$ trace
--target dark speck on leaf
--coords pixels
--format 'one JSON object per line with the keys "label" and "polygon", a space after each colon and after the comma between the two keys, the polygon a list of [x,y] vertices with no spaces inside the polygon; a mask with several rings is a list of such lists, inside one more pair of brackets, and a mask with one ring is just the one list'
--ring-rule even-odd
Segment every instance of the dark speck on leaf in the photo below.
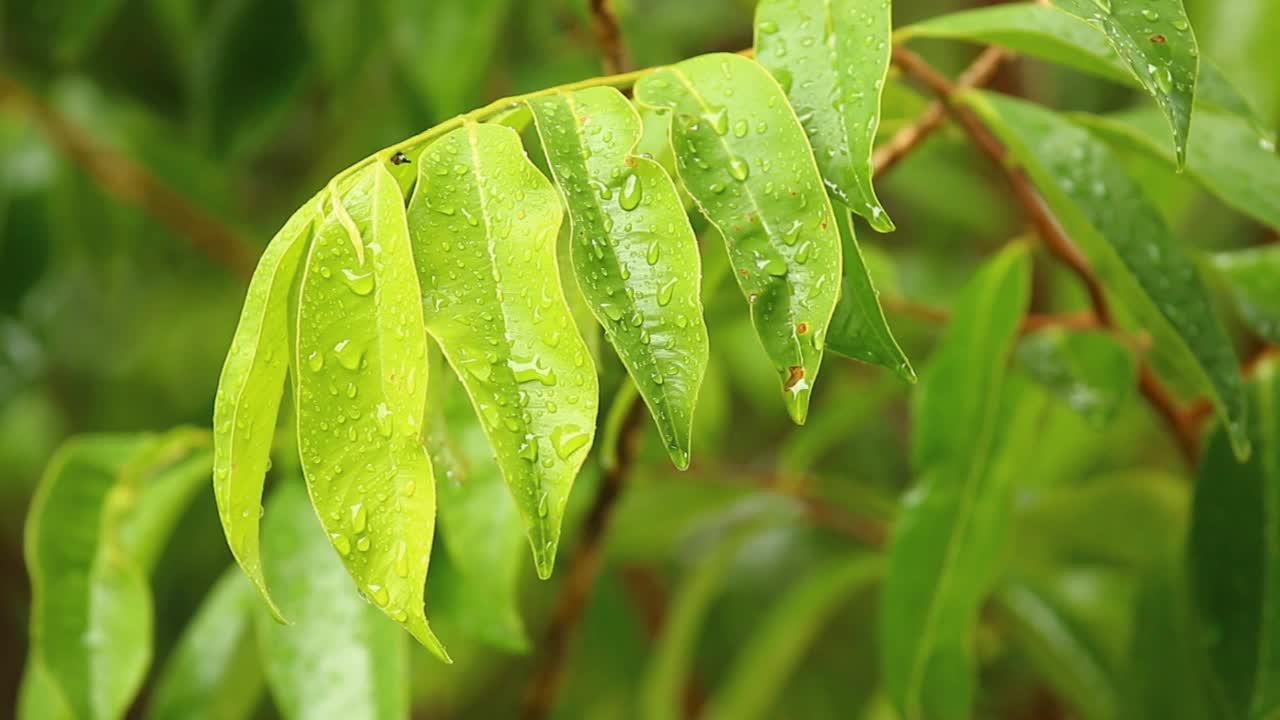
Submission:
{"label": "dark speck on leaf", "polygon": [[403,152],[398,151],[391,156],[390,161],[393,165],[400,165],[412,162]]}

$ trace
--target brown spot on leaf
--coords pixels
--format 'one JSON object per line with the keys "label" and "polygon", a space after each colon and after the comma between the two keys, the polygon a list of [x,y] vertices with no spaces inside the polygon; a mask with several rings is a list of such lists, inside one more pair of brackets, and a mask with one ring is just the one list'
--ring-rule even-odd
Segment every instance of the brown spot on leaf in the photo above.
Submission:
{"label": "brown spot on leaf", "polygon": [[784,389],[789,391],[806,376],[803,366],[790,366],[788,369],[788,377],[784,384]]}
{"label": "brown spot on leaf", "polygon": [[1151,43],[1161,45],[1166,44],[1167,40],[1166,36],[1162,34],[1154,34],[1149,38]]}
{"label": "brown spot on leaf", "polygon": [[805,335],[809,332],[810,326],[808,322],[803,321],[796,324],[796,330],[797,334],[801,335]]}

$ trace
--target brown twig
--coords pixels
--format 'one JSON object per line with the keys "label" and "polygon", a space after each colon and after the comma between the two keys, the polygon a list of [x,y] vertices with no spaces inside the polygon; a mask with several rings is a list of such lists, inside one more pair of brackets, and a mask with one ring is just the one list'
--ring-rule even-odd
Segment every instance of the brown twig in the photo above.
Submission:
{"label": "brown twig", "polygon": [[[916,54],[898,46],[893,52],[893,62],[905,73],[917,79],[933,93],[965,131],[973,142],[1004,174],[1014,195],[1037,230],[1048,251],[1074,272],[1087,291],[1094,315],[1101,326],[1110,329],[1117,329],[1104,290],[1084,257],[1072,242],[1047,206],[1024,170],[1009,163],[1004,146],[974,113],[953,103],[954,97],[960,88],[938,72]],[[1139,388],[1143,395],[1167,424],[1188,464],[1194,464],[1198,455],[1199,435],[1198,427],[1189,413],[1181,408],[1172,394],[1163,385],[1149,366],[1142,362],[1139,367]]]}
{"label": "brown twig", "polygon": [[[1052,314],[1029,313],[1024,317],[1020,330],[1022,335],[1054,328],[1072,331],[1095,330],[1112,330],[1101,322],[1092,311]],[[951,313],[947,309],[890,295],[881,295],[880,301],[885,310],[891,313],[914,317],[936,325],[947,325],[951,320]]]}
{"label": "brown twig", "polygon": [[590,0],[589,5],[594,35],[602,56],[602,63],[607,74],[614,74],[625,72],[629,65],[627,48],[623,39],[616,11],[611,0]]}
{"label": "brown twig", "polygon": [[[946,106],[940,101],[934,101],[915,122],[899,131],[873,153],[874,174],[878,178],[892,169],[943,124],[948,115]],[[1009,55],[1003,48],[989,47],[983,51],[956,80],[956,88],[975,88],[984,86],[993,79]]]}
{"label": "brown twig", "polygon": [[543,656],[528,689],[522,715],[527,720],[538,720],[549,717],[562,682],[571,643],[601,567],[603,542],[617,501],[621,494],[625,477],[636,460],[647,410],[642,402],[634,402],[618,438],[617,462],[605,472],[599,489],[580,532],[565,582],[560,590],[542,648]]}
{"label": "brown twig", "polygon": [[258,252],[233,231],[179,194],[143,166],[103,145],[59,114],[38,97],[11,78],[0,74],[0,101],[10,101],[33,120],[54,144],[76,163],[105,191],[126,203],[141,208],[165,224],[176,234],[185,238],[216,262],[246,280],[251,276]]}

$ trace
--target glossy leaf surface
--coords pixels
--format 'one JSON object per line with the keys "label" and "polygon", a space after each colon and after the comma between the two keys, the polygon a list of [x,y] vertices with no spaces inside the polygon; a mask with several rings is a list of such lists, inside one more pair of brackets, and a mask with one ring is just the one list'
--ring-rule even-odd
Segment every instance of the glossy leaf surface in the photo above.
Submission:
{"label": "glossy leaf surface", "polygon": [[879,293],[874,285],[869,267],[855,236],[852,220],[848,212],[841,209],[836,212],[843,249],[843,280],[841,294],[835,310],[826,344],[832,351],[860,361],[889,368],[907,382],[916,382],[916,373],[892,334],[879,301]]}
{"label": "glossy leaf surface", "polygon": [[1253,330],[1269,342],[1280,344],[1280,246],[1273,245],[1252,249],[1217,254],[1212,257],[1212,263],[1225,277],[1242,315]]}
{"label": "glossy leaf surface", "polygon": [[965,93],[964,100],[983,117],[1024,167],[1074,241],[1086,255],[1103,283],[1155,338],[1158,349],[1168,354],[1182,375],[1210,397],[1230,427],[1239,457],[1248,455],[1248,441],[1243,423],[1246,412],[1238,365],[1228,337],[1211,304],[1208,293],[1191,258],[1107,146],[1060,115],[1027,103],[988,93]]}
{"label": "glossy leaf surface", "polygon": [[1280,605],[1277,581],[1280,577],[1280,365],[1270,359],[1261,363],[1250,386],[1251,405],[1250,430],[1256,451],[1247,464],[1237,463],[1225,432],[1217,431],[1209,444],[1197,478],[1188,548],[1188,565],[1194,602],[1209,663],[1205,663],[1217,691],[1213,695],[1224,718],[1270,718],[1280,711],[1280,628],[1275,621]]}
{"label": "glossy leaf surface", "polygon": [[594,437],[598,400],[597,380],[588,350],[567,307],[557,265],[555,244],[563,213],[555,189],[526,158],[515,131],[501,126],[467,124],[430,145],[418,159],[418,181],[408,211],[428,328],[468,391],[525,523],[539,574],[547,578],[552,570],[565,504],[574,480]]}
{"label": "glossy leaf surface", "polygon": [[838,295],[841,272],[840,239],[833,212],[804,131],[781,88],[758,63],[736,55],[711,54],[660,69],[644,77],[635,88],[638,103],[672,113],[671,131],[679,178],[706,217],[724,237],[739,286],[750,304],[752,321],[781,382],[788,411],[796,422],[803,424],[822,357],[825,340]]}
{"label": "glossy leaf surface", "polygon": [[253,630],[253,620],[259,600],[255,589],[239,570],[232,567],[212,588],[173,651],[149,701],[146,717],[150,720],[231,720],[251,718],[264,689],[264,681]]}
{"label": "glossy leaf surface", "polygon": [[434,530],[435,490],[430,461],[422,444],[428,368],[421,302],[400,189],[380,163],[362,171],[344,195],[331,194],[326,214],[309,249],[299,280],[296,350],[299,455],[312,500],[331,541],[363,594],[442,658],[448,657],[426,624],[423,594]]}
{"label": "glossy leaf surface", "polygon": [[1156,100],[1171,127],[1178,167],[1185,163],[1192,108],[1199,71],[1199,49],[1181,0],[1053,0],[1058,7],[1081,18],[1101,31],[1141,84]]}
{"label": "glossy leaf surface", "polygon": [[[1261,134],[1244,118],[1206,109],[1197,111],[1196,121],[1192,127],[1186,166],[1187,173],[1205,188],[1229,206],[1275,229],[1280,229],[1280,155],[1276,155],[1274,136]],[[1149,113],[1128,113],[1112,117],[1080,115],[1074,118],[1095,133],[1119,147],[1136,147],[1174,163],[1174,158],[1162,138],[1161,118]]]}
{"label": "glossy leaf surface", "polygon": [[596,88],[572,93],[559,93],[531,102],[547,160],[564,199],[571,231],[571,255],[577,280],[595,316],[641,392],[676,467],[688,467],[694,407],[707,363],[708,341],[700,296],[701,262],[695,237],[673,181],[656,161],[634,155],[642,131],[640,116],[622,94],[613,88]]}
{"label": "glossy leaf surface", "polygon": [[1029,335],[1018,344],[1017,357],[1020,366],[1034,379],[1049,390],[1052,394],[1100,430],[1109,423],[1123,403],[1130,398],[1137,381],[1136,367],[1132,353],[1109,334],[1101,332],[1069,332],[1058,329],[1049,329]]}
{"label": "glossy leaf surface", "polygon": [[878,232],[890,232],[895,228],[873,190],[872,151],[880,120],[880,100],[890,62],[891,4],[885,0],[762,0],[756,8],[754,45],[757,59],[780,82],[806,131],[825,182],[834,197],[862,217]]}
{"label": "glossy leaf surface", "polygon": [[905,718],[968,718],[975,693],[970,632],[997,559],[1008,513],[1008,474],[996,466],[997,449],[1009,431],[1020,426],[1004,414],[1002,399],[1006,365],[1029,297],[1030,267],[1026,246],[1014,244],[988,263],[966,286],[952,321],[921,382],[915,402],[915,464],[923,479],[906,497],[894,525],[880,607],[881,665],[886,688]]}
{"label": "glossy leaf surface", "polygon": [[265,583],[260,558],[259,527],[264,483],[289,361],[290,294],[300,261],[311,239],[313,224],[310,206],[298,211],[268,245],[253,275],[233,341],[223,368],[214,407],[214,491],[222,526],[233,554],[275,614],[280,617]]}
{"label": "glossy leaf surface", "polygon": [[353,720],[391,720],[408,717],[407,646],[404,634],[379,609],[352,591],[350,576],[332,549],[300,483],[290,482],[279,486],[268,504],[264,520],[264,543],[267,568],[281,606],[293,623],[289,625],[276,624],[264,610],[258,612],[255,625],[268,688],[283,717],[293,720],[316,718],[349,718]]}
{"label": "glossy leaf surface", "polygon": [[[32,585],[31,646],[19,704],[20,718],[122,718],[142,683],[152,654],[152,598],[146,574],[186,502],[153,502],[152,491],[159,487],[162,498],[190,498],[190,491],[207,481],[211,460],[207,434],[182,429],[165,436],[88,435],[69,442],[54,456],[35,496],[26,529],[25,554]],[[172,493],[175,486],[188,492]]]}

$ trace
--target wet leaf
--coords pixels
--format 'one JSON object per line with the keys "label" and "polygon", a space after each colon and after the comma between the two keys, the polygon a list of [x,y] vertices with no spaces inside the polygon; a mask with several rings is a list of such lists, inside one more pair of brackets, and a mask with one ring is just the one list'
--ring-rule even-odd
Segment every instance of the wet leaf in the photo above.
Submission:
{"label": "wet leaf", "polygon": [[673,182],[657,162],[634,154],[642,131],[640,116],[618,90],[611,88],[597,88],[571,93],[560,93],[530,102],[548,162],[566,204],[571,232],[571,255],[577,280],[593,312],[644,397],[675,466],[688,467],[694,407],[707,363],[708,341],[700,295],[701,265],[696,239]]}
{"label": "wet leaf", "polygon": [[982,116],[1026,170],[1074,242],[1081,248],[1106,288],[1155,338],[1157,350],[1166,353],[1181,375],[1210,397],[1231,428],[1238,457],[1248,455],[1248,440],[1244,428],[1245,406],[1238,365],[1229,338],[1212,307],[1207,291],[1191,258],[1106,145],[1059,115],[1031,104],[988,93],[966,92],[962,100]]}
{"label": "wet leaf", "polygon": [[428,589],[434,613],[450,618],[469,634],[495,646],[518,653],[528,649],[527,634],[519,613],[517,598],[519,574],[526,556],[524,533],[517,508],[506,487],[482,427],[458,380],[434,369],[428,406],[432,414],[428,427],[427,444],[438,479],[440,531],[447,562],[436,562]]}
{"label": "wet leaf", "polygon": [[880,606],[881,666],[886,689],[907,720],[969,717],[973,701],[974,665],[970,638],[979,607],[998,562],[1008,518],[1010,468],[1003,466],[998,452],[1015,429],[1025,433],[1030,423],[1011,409],[1017,397],[1006,388],[1005,368],[1029,299],[1030,263],[1026,246],[1012,245],[987,264],[968,284],[955,308],[954,318],[931,361],[916,395],[914,464],[922,480],[905,498],[894,524]]}
{"label": "wet leaf", "polygon": [[1211,660],[1204,664],[1217,691],[1213,695],[1224,718],[1270,718],[1280,710],[1280,630],[1275,623],[1275,612],[1280,603],[1276,582],[1280,569],[1280,366],[1274,361],[1263,361],[1250,384],[1250,433],[1256,451],[1247,464],[1237,463],[1227,434],[1220,430],[1212,437],[1198,472],[1187,553],[1193,604],[1198,617],[1202,644]]}
{"label": "wet leaf", "polygon": [[146,717],[150,720],[231,720],[251,718],[264,688],[264,680],[252,629],[252,619],[259,601],[254,587],[237,568],[232,567],[212,588],[173,651],[149,701]]}
{"label": "wet leaf", "polygon": [[1017,357],[1019,363],[1029,376],[1045,387],[1058,399],[1099,429],[1105,428],[1115,416],[1116,412],[1130,397],[1137,381],[1136,369],[1133,354],[1109,334],[1102,332],[1085,332],[1048,329],[1027,336],[1018,344]]}
{"label": "wet leaf", "polygon": [[259,527],[264,483],[289,361],[290,294],[301,257],[310,241],[314,226],[310,206],[298,211],[268,245],[253,275],[233,341],[223,367],[214,407],[214,491],[222,526],[233,554],[275,615],[281,619],[265,583],[260,558]]}
{"label": "wet leaf", "polygon": [[561,288],[555,246],[562,215],[558,193],[527,159],[515,132],[508,127],[469,123],[432,143],[418,158],[418,181],[408,211],[428,328],[468,391],[527,529],[539,576],[548,577],[552,571],[564,508],[574,480],[594,437],[598,398],[597,380],[588,350],[575,325]]}
{"label": "wet leaf", "polygon": [[[1280,155],[1276,155],[1274,135],[1261,134],[1244,118],[1206,109],[1197,111],[1196,121],[1192,127],[1186,164],[1187,173],[1202,186],[1229,206],[1275,229],[1280,229]],[[1117,116],[1078,115],[1072,118],[1117,147],[1138,148],[1173,163],[1174,159],[1163,139],[1162,121],[1154,113],[1128,113]]]}
{"label": "wet leaf", "polygon": [[810,139],[818,166],[833,197],[867,220],[878,232],[890,232],[895,228],[874,193],[871,156],[880,118],[880,101],[890,62],[891,4],[886,0],[761,0],[756,9],[754,42],[758,61],[767,68],[784,88]]}
{"label": "wet leaf", "polygon": [[255,626],[268,688],[282,716],[289,719],[340,718],[355,720],[408,719],[408,654],[404,635],[377,607],[352,592],[350,576],[334,553],[300,483],[282,483],[268,504],[264,522],[265,554],[269,575],[282,608],[293,621],[291,625],[276,624],[263,609],[258,612]]}
{"label": "wet leaf", "polygon": [[96,435],[72,439],[55,454],[36,492],[25,531],[25,558],[32,585],[30,628],[31,646],[19,701],[19,716],[33,720],[60,717],[111,720],[123,716],[141,685],[152,655],[152,598],[146,575],[195,488],[206,481],[212,464],[206,433],[180,429],[164,436]]}
{"label": "wet leaf", "polygon": [[1193,103],[1199,71],[1199,49],[1181,0],[1054,0],[1055,4],[1100,30],[1140,83],[1154,98],[1169,122],[1178,166],[1184,165]]}
{"label": "wet leaf", "polygon": [[854,234],[852,219],[842,208],[836,212],[844,253],[843,271],[844,275],[840,300],[837,304],[826,343],[832,351],[860,361],[889,368],[907,382],[916,382],[916,375],[908,360],[892,334],[879,301],[879,292],[873,284],[872,275]]}
{"label": "wet leaf", "polygon": [[[1078,19],[1054,7],[1024,2],[972,9],[940,16],[900,29],[894,35],[899,43],[914,38],[943,38],[998,45],[1028,56],[1038,58],[1116,82],[1139,88],[1145,87],[1103,35]],[[1210,107],[1258,122],[1258,116],[1239,92],[1213,63],[1202,58],[1195,93],[1195,105]],[[1171,149],[1165,131],[1162,127],[1160,142],[1166,149]]]}
{"label": "wet leaf", "polygon": [[752,321],[781,382],[788,411],[796,422],[803,424],[820,364],[828,328],[839,292],[841,265],[840,241],[833,211],[806,137],[781,88],[761,65],[737,55],[711,54],[660,69],[644,77],[634,89],[639,103],[672,113],[672,139],[679,178],[706,217],[724,237],[739,285],[751,307]]}
{"label": "wet leaf", "polygon": [[1216,254],[1212,258],[1212,263],[1217,270],[1224,275],[1243,317],[1253,330],[1269,342],[1280,344],[1280,253],[1280,246],[1272,245],[1258,248]]}
{"label": "wet leaf", "polygon": [[330,193],[324,217],[310,246],[300,273],[295,358],[299,458],[315,508],[331,541],[363,594],[444,660],[447,656],[425,619],[423,595],[435,520],[435,487],[430,461],[422,445],[428,369],[420,294],[400,189],[382,164],[361,170],[345,194]]}
{"label": "wet leaf", "polygon": [[880,577],[881,565],[879,557],[861,555],[834,561],[818,568],[782,596],[736,656],[720,689],[709,699],[706,717],[719,720],[748,720],[752,718],[768,717],[789,676],[797,669],[807,649],[835,610],[857,593],[871,585]]}

